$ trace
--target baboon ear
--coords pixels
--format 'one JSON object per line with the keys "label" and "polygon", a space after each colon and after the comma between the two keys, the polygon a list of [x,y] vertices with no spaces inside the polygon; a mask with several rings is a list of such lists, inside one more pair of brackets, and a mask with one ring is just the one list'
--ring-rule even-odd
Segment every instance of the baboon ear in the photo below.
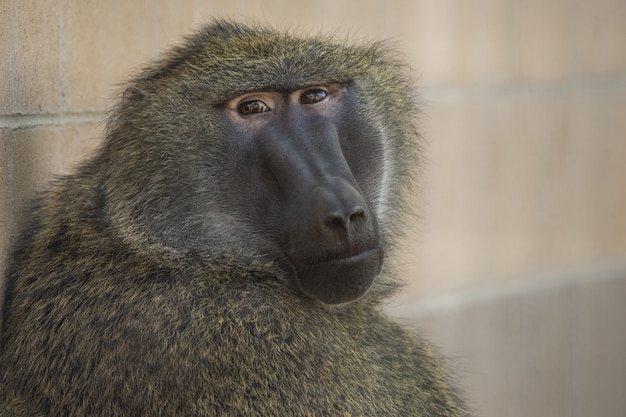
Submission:
{"label": "baboon ear", "polygon": [[130,86],[125,89],[122,96],[123,104],[127,105],[136,102],[141,101],[145,96],[144,92],[140,89],[134,86]]}

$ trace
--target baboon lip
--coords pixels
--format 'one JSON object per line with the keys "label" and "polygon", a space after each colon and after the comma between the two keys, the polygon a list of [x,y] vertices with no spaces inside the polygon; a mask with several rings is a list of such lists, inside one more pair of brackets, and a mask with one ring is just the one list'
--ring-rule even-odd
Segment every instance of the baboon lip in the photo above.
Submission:
{"label": "baboon lip", "polygon": [[366,250],[356,254],[330,260],[323,262],[325,264],[330,266],[335,265],[345,265],[353,263],[357,263],[377,254],[380,250],[378,247],[373,249]]}
{"label": "baboon lip", "polygon": [[340,266],[345,266],[353,263],[357,263],[367,259],[372,256],[376,255],[381,252],[381,248],[377,246],[377,247],[356,252],[343,253],[330,255],[316,259],[309,259],[301,260],[298,264],[305,267],[309,266],[312,267],[323,265],[332,267],[333,265]]}
{"label": "baboon lip", "polygon": [[340,304],[353,301],[359,298],[366,292],[381,269],[383,261],[383,250],[380,246],[336,259],[328,259],[312,264],[299,264],[295,266],[295,284],[304,293],[326,304]]}

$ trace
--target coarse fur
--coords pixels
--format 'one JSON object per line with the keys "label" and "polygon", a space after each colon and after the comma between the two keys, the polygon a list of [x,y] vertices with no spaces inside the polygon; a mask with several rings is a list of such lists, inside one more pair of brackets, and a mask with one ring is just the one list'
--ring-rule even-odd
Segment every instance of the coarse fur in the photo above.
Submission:
{"label": "coarse fur", "polygon": [[[437,356],[425,341],[383,316],[379,304],[397,288],[389,258],[403,223],[404,197],[417,162],[419,145],[413,124],[418,106],[403,65],[385,44],[349,44],[323,37],[300,37],[257,26],[218,21],[206,26],[135,77],[109,119],[107,138],[100,151],[74,174],[61,179],[39,198],[32,222],[17,246],[8,273],[0,358],[0,416],[33,416],[467,416],[466,411]],[[346,156],[357,184],[345,186],[365,200],[369,234],[378,239],[386,261],[366,293],[347,299],[341,288],[332,291],[331,303],[309,295],[292,282],[292,270],[285,266],[283,240],[266,225],[279,224],[281,219],[264,220],[275,207],[246,207],[256,196],[239,177],[241,171],[229,168],[233,150],[241,148],[224,119],[225,103],[240,95],[258,91],[286,92],[328,84],[344,86],[351,116],[346,128],[378,144],[371,149],[351,148],[357,157]],[[359,167],[358,158],[366,158],[373,174]],[[271,182],[257,187],[273,191],[275,184]]]}

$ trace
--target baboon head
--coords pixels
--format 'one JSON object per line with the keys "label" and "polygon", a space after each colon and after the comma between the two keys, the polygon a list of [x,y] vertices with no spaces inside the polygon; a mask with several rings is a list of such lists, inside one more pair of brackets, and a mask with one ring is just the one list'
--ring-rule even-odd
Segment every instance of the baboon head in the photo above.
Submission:
{"label": "baboon head", "polygon": [[108,125],[105,191],[108,216],[123,238],[138,248],[156,248],[178,254],[271,261],[278,269],[277,278],[303,295],[331,305],[360,299],[380,273],[393,229],[399,225],[398,213],[399,195],[414,161],[415,135],[412,125],[416,109],[410,88],[396,59],[380,44],[365,46],[341,43],[328,38],[305,38],[261,28],[218,22],[201,30],[133,80]]}

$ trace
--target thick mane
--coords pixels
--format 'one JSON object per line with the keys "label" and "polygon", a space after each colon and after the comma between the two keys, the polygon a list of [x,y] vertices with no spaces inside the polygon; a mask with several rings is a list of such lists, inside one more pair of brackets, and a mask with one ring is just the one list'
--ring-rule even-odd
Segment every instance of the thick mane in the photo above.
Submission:
{"label": "thick mane", "polygon": [[395,239],[404,227],[405,197],[418,162],[419,137],[413,124],[419,107],[404,66],[384,43],[349,43],[322,36],[305,37],[256,26],[217,21],[197,31],[131,80],[108,122],[105,142],[97,155],[73,175],[62,178],[40,197],[33,227],[21,237],[11,268],[0,357],[0,416],[182,416],[412,416],[467,417],[467,413],[438,358],[425,341],[385,317],[378,304],[397,288],[390,257]]}

